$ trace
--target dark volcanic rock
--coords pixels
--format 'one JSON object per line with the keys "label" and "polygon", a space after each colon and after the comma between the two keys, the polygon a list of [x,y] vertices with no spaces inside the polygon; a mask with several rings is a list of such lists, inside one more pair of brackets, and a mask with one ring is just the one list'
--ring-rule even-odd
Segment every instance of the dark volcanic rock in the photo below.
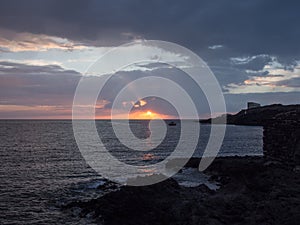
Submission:
{"label": "dark volcanic rock", "polygon": [[299,104],[295,105],[289,105],[273,104],[275,105],[271,105],[254,108],[245,110],[242,110],[238,113],[233,115],[229,114],[223,115],[219,117],[211,119],[201,120],[199,121],[202,123],[211,123],[213,119],[214,124],[215,123],[219,123],[221,124],[225,123],[225,118],[224,120],[225,116],[227,120],[226,124],[240,125],[244,125],[263,126],[265,122],[280,113],[284,113],[296,110],[300,110],[300,106]]}
{"label": "dark volcanic rock", "polygon": [[124,225],[129,224],[172,224],[177,225],[187,224],[191,225],[198,224],[299,224],[300,217],[300,174],[286,169],[285,165],[279,164],[265,163],[263,158],[257,157],[252,157],[243,158],[235,157],[233,158],[217,158],[205,173],[212,175],[212,179],[218,180],[222,185],[220,189],[215,192],[208,191],[203,185],[193,188],[187,188],[179,186],[172,178],[158,184],[142,187],[121,187],[119,191],[112,192],[100,198],[85,202],[77,202],[67,205],[66,208],[78,207],[82,209],[81,216],[93,215],[96,221],[106,224],[120,224]]}
{"label": "dark volcanic rock", "polygon": [[[192,222],[199,213],[193,202],[189,199],[193,197],[191,194],[192,192],[197,193],[199,199],[202,193],[195,188],[187,192],[186,188],[180,187],[174,179],[169,179],[160,183],[149,186],[138,187],[126,186],[122,187],[119,191],[113,192],[106,195],[101,198],[86,202],[78,202],[69,204],[65,208],[79,207],[82,208],[81,216],[85,216],[92,213],[94,217],[105,224],[192,224]],[[195,214],[190,219],[185,217],[195,210]]]}

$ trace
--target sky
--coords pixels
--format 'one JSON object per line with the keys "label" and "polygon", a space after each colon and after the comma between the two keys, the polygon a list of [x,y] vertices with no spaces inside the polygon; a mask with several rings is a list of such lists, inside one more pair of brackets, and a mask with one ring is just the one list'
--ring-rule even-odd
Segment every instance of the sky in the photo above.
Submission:
{"label": "sky", "polygon": [[[105,53],[113,48],[133,41],[146,40],[160,40],[177,43],[191,50],[203,59],[211,69],[218,81],[225,97],[227,112],[234,113],[245,107],[248,101],[258,102],[264,105],[277,103],[286,104],[299,104],[300,80],[300,26],[299,1],[261,0],[244,1],[198,0],[183,1],[175,0],[154,0],[150,1],[132,0],[74,0],[70,1],[46,0],[9,1],[0,0],[0,119],[64,119],[71,118],[71,113],[74,94],[79,81],[85,74],[88,68]],[[146,64],[116,72],[98,98],[96,109],[96,118],[109,118],[114,99],[123,86],[136,78],[160,74],[174,80],[188,92],[197,106],[200,118],[210,117],[208,104],[202,91],[179,70],[163,65]],[[176,115],[174,108],[162,99],[150,97],[134,102],[130,99],[123,103],[132,105],[132,118],[151,117],[157,116],[168,118]],[[124,116],[120,107],[120,119]],[[106,78],[104,73],[100,79]]]}

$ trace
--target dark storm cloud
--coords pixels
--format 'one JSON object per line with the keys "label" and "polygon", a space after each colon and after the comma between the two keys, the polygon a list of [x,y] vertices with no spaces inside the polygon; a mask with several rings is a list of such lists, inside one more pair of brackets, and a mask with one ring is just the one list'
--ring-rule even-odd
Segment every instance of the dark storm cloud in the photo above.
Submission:
{"label": "dark storm cloud", "polygon": [[[179,84],[189,95],[192,99],[196,106],[199,114],[206,114],[210,112],[208,103],[204,94],[198,85],[192,79],[179,69],[171,68],[161,68],[150,71],[129,71],[131,72],[122,71],[115,74],[111,77],[102,90],[100,94],[100,100],[105,100],[110,102],[104,107],[108,108],[112,108],[112,103],[121,90],[123,88],[131,82],[139,78],[151,76],[155,76],[162,77],[169,79]],[[146,110],[151,109],[157,112],[164,114],[175,115],[173,108],[166,104],[158,98],[152,99],[152,96],[145,100],[149,103],[138,109]],[[147,88],[154,90],[158,90],[162,89],[166,87],[159,83],[154,86],[147,86]],[[136,95],[136,99],[140,97],[138,92],[135,92],[135,87],[131,85],[130,89],[132,93]],[[150,64],[149,67],[150,68],[156,67],[156,64]],[[128,99],[129,102],[135,99]]]}
{"label": "dark storm cloud", "polygon": [[56,65],[40,66],[34,66],[23,64],[7,62],[0,62],[0,105],[24,105],[28,106],[41,105],[50,105],[54,106],[65,105],[71,105],[75,89],[81,76],[79,73],[71,70],[65,70]]}
{"label": "dark storm cloud", "polygon": [[[256,76],[263,77],[268,75],[269,71],[262,68],[276,60],[286,70],[291,70],[299,64],[295,61],[300,59],[300,22],[300,1],[262,0],[244,1],[236,0],[230,1],[192,0],[188,1],[172,0],[153,0],[149,1],[133,0],[113,0],[109,1],[93,0],[71,0],[67,1],[55,0],[29,0],[25,1],[9,0],[1,0],[0,5],[0,41],[3,36],[3,30],[8,30],[19,33],[24,32],[68,38],[78,44],[100,46],[114,46],[139,38],[164,40],[174,42],[189,48],[203,58],[214,72],[222,87],[231,84],[243,85],[244,81]],[[70,109],[76,86],[82,74],[72,70],[66,70],[57,65],[36,66],[7,62],[0,62],[0,105],[51,105]],[[298,98],[299,92],[290,93],[230,94],[225,95],[228,112],[233,112],[245,107],[246,101],[256,101],[266,104],[283,102],[286,104],[299,102]],[[197,104],[200,113],[207,113],[207,102],[202,92],[191,82],[175,71],[162,69],[155,72],[169,74],[187,90]],[[111,80],[111,84],[107,86],[102,98],[109,102],[103,107],[110,109],[113,98],[123,86],[131,80],[142,76],[140,71],[131,71],[114,76]],[[288,78],[274,84],[280,86],[299,87],[299,78]],[[160,105],[154,102],[150,106],[159,109]],[[14,40],[13,34],[9,39]],[[241,59],[234,63],[234,59]]]}
{"label": "dark storm cloud", "polygon": [[[82,75],[72,70],[65,70],[56,65],[40,66],[33,66],[24,64],[7,62],[0,62],[0,105],[44,106],[55,106],[56,112],[67,110],[70,114],[73,99],[77,85]],[[101,91],[99,97],[98,102],[101,107],[98,111],[106,110],[110,110],[112,103],[121,89],[133,81],[138,78],[156,75],[168,78],[176,82],[184,88],[189,94],[197,106],[200,115],[209,112],[208,104],[204,95],[194,81],[192,80],[181,71],[177,69],[156,69],[158,70],[141,72],[142,71],[120,72],[112,76]],[[173,109],[159,99],[153,99],[151,96],[146,100],[148,104],[139,109],[144,110],[151,109],[156,112],[175,115]],[[89,79],[101,79],[105,80],[107,76],[92,77]],[[147,87],[157,89],[165,88],[158,83],[155,87]],[[134,92],[134,86],[129,89]],[[137,99],[128,99],[129,102]],[[137,98],[140,99],[137,92]],[[99,83],[99,80],[94,81]]]}
{"label": "dark storm cloud", "polygon": [[131,0],[95,1],[77,0],[69,1],[47,0],[43,1],[37,0],[19,1],[12,0],[0,2],[0,27],[11,29],[21,32],[41,33],[66,37],[75,40],[79,40],[88,42],[99,41],[98,44],[113,45],[127,41],[137,36],[141,36],[147,39],[159,39],[176,42],[197,51],[203,50],[214,45],[224,45],[232,55],[248,55],[269,54],[281,56],[289,61],[299,57],[300,47],[298,43],[300,35],[299,23],[300,19],[299,9],[300,1],[285,2],[280,0],[226,1],[212,1],[208,0],[204,1],[193,0],[189,1],[159,0],[149,1]]}
{"label": "dark storm cloud", "polygon": [[[17,63],[7,62],[0,62],[0,106],[7,106],[9,110],[0,111],[0,118],[38,118],[42,116],[45,118],[53,116],[66,118],[70,118],[72,103],[76,87],[82,75],[72,70],[65,70],[56,65],[40,66],[35,66]],[[111,103],[122,88],[137,78],[156,75],[171,79],[183,87],[191,97],[197,107],[199,115],[205,116],[209,116],[209,106],[204,94],[194,81],[193,81],[181,71],[177,69],[160,68],[156,70],[141,72],[142,71],[120,72],[112,76],[100,94],[97,111],[100,116],[102,112],[110,113]],[[258,101],[264,104],[278,103],[283,102],[286,104],[298,102],[297,92],[279,93],[247,94],[233,95],[235,94],[225,94],[225,98],[228,112],[235,112],[245,107],[246,101]],[[165,102],[149,97],[146,105],[140,108],[142,110],[152,109],[156,112],[174,115],[173,108],[168,106]],[[11,107],[11,105],[25,106],[30,107],[40,106],[53,107],[48,110],[44,108],[35,108],[31,110],[17,110]],[[280,85],[287,85],[294,86],[300,79],[292,79],[290,84],[277,84]],[[154,88],[166,88],[158,85]],[[103,77],[91,79],[104,79],[104,75]],[[150,68],[156,65],[149,65]]]}

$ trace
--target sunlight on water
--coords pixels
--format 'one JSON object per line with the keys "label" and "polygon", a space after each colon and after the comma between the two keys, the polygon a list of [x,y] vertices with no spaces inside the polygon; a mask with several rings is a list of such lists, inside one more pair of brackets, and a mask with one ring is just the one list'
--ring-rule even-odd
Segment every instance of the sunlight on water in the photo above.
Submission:
{"label": "sunlight on water", "polygon": [[[0,220],[5,223],[22,224],[19,219],[48,224],[67,223],[73,220],[73,216],[65,214],[57,207],[66,200],[92,198],[102,193],[96,188],[106,182],[88,166],[83,159],[76,145],[72,131],[72,121],[1,121],[0,132],[1,137],[0,150],[0,175],[1,179],[0,188],[1,197],[0,206]],[[147,152],[135,151],[126,148],[117,140],[112,132],[110,121],[97,121],[97,127],[103,143],[116,158],[132,165],[148,165],[162,160],[171,153],[177,143],[180,133],[180,122],[175,126],[168,126],[167,136],[158,147]],[[245,155],[262,155],[262,127],[228,126],[224,142],[218,156]],[[146,121],[131,121],[131,128],[134,134],[141,139],[149,136]],[[201,125],[201,135],[194,156],[201,156],[206,144],[210,129],[210,125]],[[186,180],[193,171],[186,171],[177,178],[184,185],[194,185],[194,180]],[[141,175],[156,173],[155,171],[145,169],[140,171]],[[145,145],[151,146],[151,141],[145,139]],[[189,147],[189,141],[187,138],[185,146]],[[124,179],[131,176],[124,173]],[[196,121],[188,121],[193,124]]]}

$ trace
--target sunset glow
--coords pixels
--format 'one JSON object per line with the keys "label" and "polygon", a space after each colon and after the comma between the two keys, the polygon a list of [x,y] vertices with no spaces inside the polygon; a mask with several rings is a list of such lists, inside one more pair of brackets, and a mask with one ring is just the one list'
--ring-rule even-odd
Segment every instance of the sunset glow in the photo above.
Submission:
{"label": "sunset glow", "polygon": [[112,116],[110,111],[108,109],[105,113],[104,110],[101,114],[97,114],[95,118],[86,118],[83,113],[82,119],[95,119],[99,120],[103,119],[107,120],[114,119],[121,119],[127,120],[125,119],[136,120],[142,120],[161,119],[174,119],[178,118],[171,115],[161,113],[148,110],[136,110],[132,111],[128,114],[125,112],[120,111],[119,113],[114,113],[114,116]]}
{"label": "sunset glow", "polygon": [[135,111],[130,113],[129,115],[129,119],[147,120],[150,119],[167,119],[171,117],[170,115],[162,114],[148,110],[146,111]]}
{"label": "sunset glow", "polygon": [[[149,7],[139,1],[135,7],[140,19],[132,21],[131,3],[122,0],[116,4],[111,2],[103,4],[102,1],[92,1],[92,7],[83,1],[79,4],[66,4],[73,10],[56,10],[67,6],[59,1],[47,4],[26,4],[26,11],[21,3],[15,4],[10,1],[1,1],[0,52],[0,119],[72,119],[72,109],[75,92],[81,78],[97,75],[100,83],[107,76],[111,76],[100,95],[95,108],[95,115],[89,112],[92,103],[81,101],[80,119],[111,119],[111,111],[116,95],[124,88],[134,95],[122,99],[113,116],[119,119],[131,118],[136,119],[171,118],[177,114],[172,104],[158,97],[160,91],[167,89],[172,93],[171,89],[159,82],[151,83],[152,78],[146,84],[137,86],[132,82],[140,78],[153,77],[162,77],[178,83],[195,102],[200,118],[206,118],[211,111],[201,87],[187,77],[185,70],[190,68],[189,58],[170,48],[145,44],[149,38],[179,44],[188,48],[201,58],[205,59],[205,63],[210,66],[226,97],[226,105],[228,112],[238,112],[249,101],[259,102],[266,105],[275,103],[290,104],[299,104],[300,60],[298,45],[298,30],[293,28],[298,26],[298,16],[297,7],[287,3],[284,13],[295,18],[287,22],[269,12],[253,18],[247,16],[257,12],[260,6],[265,3],[254,4],[248,9],[254,12],[239,15],[253,30],[235,20],[223,18],[225,14],[216,12],[225,10],[212,4],[200,6],[202,1],[196,1],[183,7],[175,7],[171,14],[167,13],[169,2],[159,3],[167,7],[160,7],[150,15],[147,9],[156,6],[149,1]],[[113,58],[108,57],[104,67],[92,74],[87,71],[107,53],[114,51],[119,48],[121,54],[115,54]],[[126,60],[140,58],[149,58],[157,63],[137,60],[119,69],[108,71],[115,66],[123,64]],[[210,29],[215,26],[209,18],[214,12],[218,20],[223,22],[224,29]],[[180,11],[186,7],[192,8],[186,12],[204,8],[208,13],[197,13],[190,15]],[[150,96],[139,93],[141,87],[154,93]],[[237,22],[235,29],[229,34],[222,32],[232,28],[232,22]],[[198,21],[207,21],[207,24],[198,24],[201,29],[193,30]],[[110,10],[117,10],[118,19],[111,16]],[[182,18],[180,24],[173,23],[182,16],[196,20]],[[265,29],[265,24],[274,24],[274,29]],[[243,4],[237,4],[238,12],[245,9]],[[227,16],[235,15],[233,6]],[[73,14],[76,10],[83,11],[74,18]],[[280,28],[280,36],[276,35],[276,28]],[[104,17],[100,20],[95,20],[99,15]],[[127,110],[132,109],[129,116]],[[80,7],[86,4],[90,7]],[[83,26],[87,29],[77,29]],[[185,118],[190,115],[180,115]],[[105,27],[101,22],[105,20]],[[159,63],[162,59],[166,63]],[[227,112],[213,112],[222,114]],[[181,37],[179,42],[177,36]]]}

